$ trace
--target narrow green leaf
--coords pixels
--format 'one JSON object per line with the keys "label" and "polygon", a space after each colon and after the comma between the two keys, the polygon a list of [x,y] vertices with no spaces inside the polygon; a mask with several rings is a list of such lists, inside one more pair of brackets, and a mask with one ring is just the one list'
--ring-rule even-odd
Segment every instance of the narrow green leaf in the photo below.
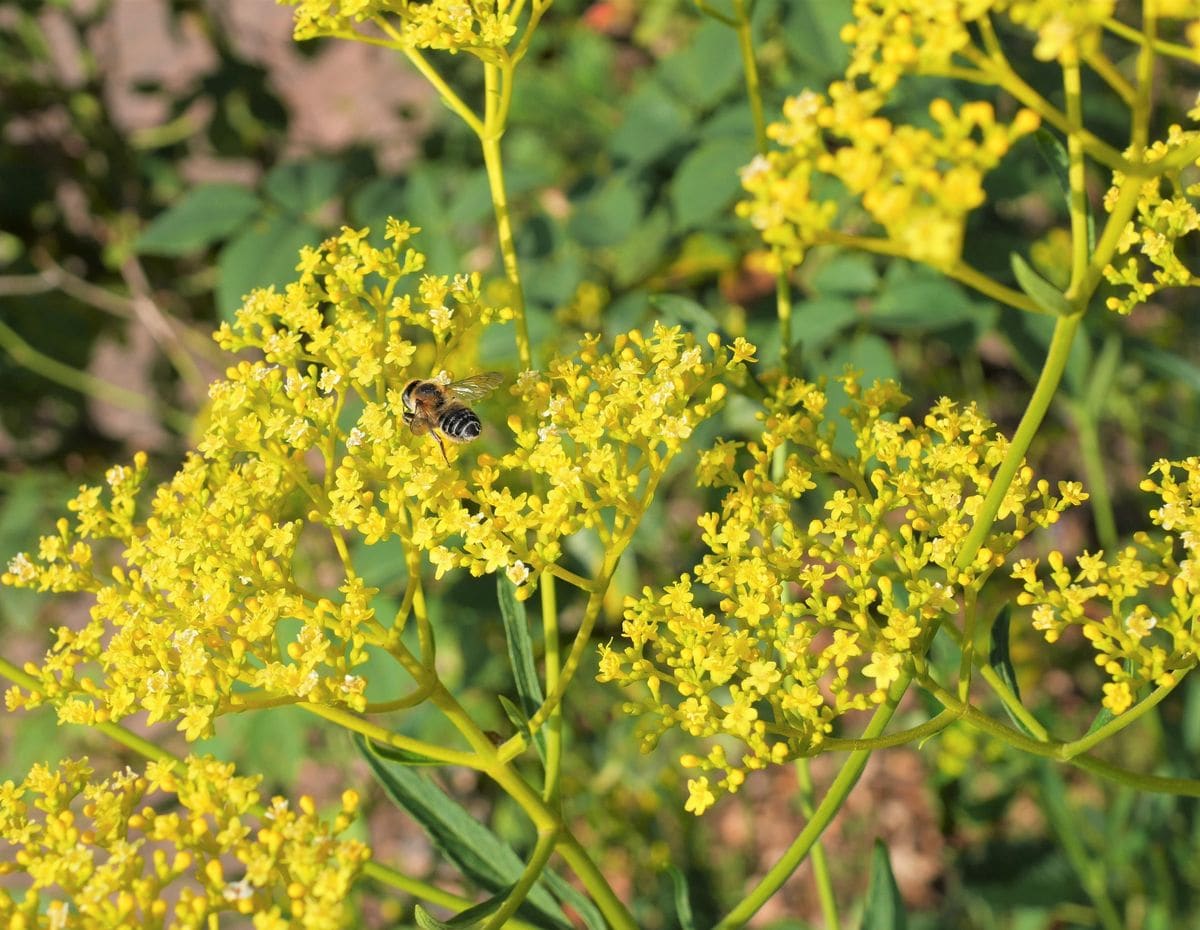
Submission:
{"label": "narrow green leaf", "polygon": [[572,908],[583,921],[588,930],[607,930],[607,924],[599,910],[590,899],[555,872],[548,870],[542,876],[548,888],[557,899]]}
{"label": "narrow green leaf", "polygon": [[1022,290],[1035,304],[1048,313],[1061,316],[1069,315],[1072,311],[1071,305],[1060,291],[1042,277],[1017,253],[1012,253],[1010,257],[1012,270]]}
{"label": "narrow green leaf", "polygon": [[[1041,127],[1035,132],[1035,139],[1041,153],[1054,173],[1069,208],[1071,195],[1071,189],[1069,177],[1069,154],[1059,138],[1047,128]],[[1088,204],[1086,216],[1089,255],[1095,248],[1095,232],[1094,217]]]}
{"label": "narrow green leaf", "polygon": [[[497,573],[498,599],[506,637],[510,662],[523,714],[519,718],[524,723],[513,723],[528,732],[528,720],[542,704],[544,699],[537,675],[527,617],[524,603],[516,599],[516,587],[505,575]],[[545,759],[545,742],[543,734],[539,732],[533,736],[539,753]]]}
{"label": "narrow green leaf", "polygon": [[676,911],[681,930],[696,930],[686,877],[680,869],[672,865],[667,870],[673,882]]}
{"label": "narrow green leaf", "polygon": [[872,856],[871,875],[867,892],[861,930],[903,930],[906,926],[906,915],[901,897],[891,867],[887,849],[882,840],[876,839]]}
{"label": "narrow green leaf", "polygon": [[369,747],[371,751],[388,760],[409,766],[438,766],[444,763],[422,754],[386,745],[373,740],[367,740]]}
{"label": "narrow green leaf", "polygon": [[136,251],[144,255],[178,256],[196,252],[234,233],[260,210],[261,204],[257,196],[247,189],[231,184],[204,184],[190,190],[181,200],[159,215],[141,232],[135,243]]}
{"label": "narrow green leaf", "polygon": [[[355,735],[355,744],[390,797],[418,823],[445,857],[452,862],[468,877],[489,891],[496,893],[519,880],[525,865],[514,850],[487,827],[477,821],[457,802],[442,791],[425,775],[405,765],[384,759],[360,736]],[[570,922],[545,888],[540,885],[533,888],[522,908],[552,927],[571,930]]]}
{"label": "narrow green leaf", "polygon": [[[1011,604],[1005,604],[998,614],[992,625],[990,633],[991,637],[988,661],[1016,697],[1020,700],[1020,693],[1015,671],[1010,654]],[[1029,733],[1028,727],[1012,713],[1008,706],[1004,704],[1006,712],[1015,725],[1024,733]]]}
{"label": "narrow green leaf", "polygon": [[506,715],[518,733],[535,746],[544,765],[545,762],[545,742],[540,730],[536,735],[531,734],[528,716],[513,702],[503,695],[496,695]]}
{"label": "narrow green leaf", "polygon": [[491,897],[462,911],[453,917],[445,921],[438,920],[428,913],[422,905],[416,904],[414,911],[414,916],[419,927],[423,930],[466,930],[481,925],[488,917],[499,909],[515,886],[515,882]]}

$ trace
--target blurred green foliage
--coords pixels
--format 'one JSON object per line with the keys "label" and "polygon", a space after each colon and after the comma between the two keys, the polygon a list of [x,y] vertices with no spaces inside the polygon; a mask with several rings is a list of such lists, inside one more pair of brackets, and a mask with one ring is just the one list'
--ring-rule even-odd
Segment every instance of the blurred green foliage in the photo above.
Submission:
{"label": "blurred green foliage", "polygon": [[[430,127],[409,167],[385,176],[368,147],[290,155],[289,113],[263,67],[242,57],[207,4],[164,3],[173,25],[199,21],[212,53],[207,71],[187,88],[142,88],[167,99],[167,128],[201,101],[213,115],[192,133],[129,134],[110,108],[99,31],[113,4],[21,3],[0,17],[0,258],[0,320],[35,350],[74,368],[88,370],[102,339],[126,343],[145,322],[127,302],[147,296],[180,333],[201,333],[233,315],[247,290],[291,279],[298,249],[347,224],[380,230],[385,215],[406,216],[423,228],[419,243],[435,273],[493,265],[492,220],[486,178],[465,129],[448,115]],[[737,170],[753,156],[752,124],[732,31],[683,4],[612,5],[618,20],[599,29],[583,3],[563,2],[538,31],[516,95],[504,150],[536,359],[544,359],[589,330],[620,331],[658,319],[748,336],[769,359],[779,354],[772,279],[754,269],[757,235],[731,212],[740,190]],[[1196,803],[1093,784],[1085,795],[1038,762],[991,754],[985,740],[937,740],[921,753],[930,778],[914,790],[944,842],[942,871],[917,896],[910,927],[1024,928],[1086,926],[1085,894],[1055,834],[1053,813],[1083,820],[1094,867],[1136,927],[1151,930],[1200,923],[1200,874],[1191,866],[1200,838]],[[821,249],[798,270],[792,365],[807,378],[836,374],[849,362],[871,378],[898,377],[919,410],[941,395],[978,400],[1006,430],[1021,411],[1048,344],[1050,321],[1000,307],[921,267]],[[585,675],[567,708],[575,739],[566,756],[565,795],[606,872],[623,876],[647,929],[676,926],[677,898],[664,866],[678,866],[696,926],[708,926],[770,857],[754,840],[765,820],[800,816],[775,782],[731,801],[749,827],[684,816],[673,746],[640,757],[634,726]],[[1092,312],[1067,370],[1066,395],[1033,451],[1047,477],[1081,478],[1076,436],[1087,425],[1103,442],[1107,472],[1086,477],[1110,486],[1122,536],[1145,520],[1137,480],[1156,458],[1195,455],[1200,423],[1200,326],[1170,296],[1129,320]],[[0,549],[12,553],[45,530],[73,488],[120,455],[121,436],[101,429],[89,414],[91,399],[0,352],[0,422],[5,460],[0,482]],[[1030,248],[1067,215],[1050,152],[1029,141],[989,178],[989,202],[974,216],[966,258],[982,270],[1012,281],[1008,255],[1016,251],[1050,282],[1062,271],[1052,248]],[[505,733],[513,725],[488,696],[510,681],[504,629],[490,582],[451,576],[432,590],[443,672],[473,715]],[[759,0],[754,17],[769,118],[791,92],[823,86],[845,66],[837,31],[849,15],[849,0]],[[693,565],[696,515],[714,506],[680,457],[620,570],[601,639],[619,632],[620,596]],[[224,719],[217,737],[202,745],[279,785],[293,783],[306,765],[343,766],[350,753],[298,712]],[[1015,662],[1050,729],[1085,717],[1098,684],[1082,648],[1070,677],[1043,667],[1037,639],[1014,622]],[[1164,706],[1162,733],[1126,732],[1111,750],[1122,757],[1161,758],[1169,774],[1192,775],[1200,764],[1200,684],[1192,679]],[[0,747],[0,777],[78,749],[82,739],[43,710],[24,717]],[[0,598],[0,631],[32,658],[72,608],[5,588]],[[870,842],[880,827],[853,813],[834,843],[833,877],[849,901],[865,893]],[[180,164],[195,150],[253,165],[253,183],[187,183]],[[203,397],[166,355],[150,361],[151,386],[162,402],[203,413]],[[357,566],[396,603],[404,583],[401,553],[382,545],[354,553]],[[475,784],[470,804],[495,805],[493,824],[519,846],[531,840],[509,800]],[[950,80],[925,80],[904,98],[897,117],[919,124],[932,97],[961,97]],[[772,927],[810,927],[818,914],[801,889],[783,897],[798,914]],[[1059,548],[1097,548],[1095,528],[1063,522]],[[1102,87],[1088,87],[1089,115],[1119,139]],[[420,707],[404,719],[406,731],[436,742],[438,718]],[[716,429],[735,435],[755,426],[747,407],[732,402]],[[165,475],[180,459],[188,437],[170,434],[154,452]],[[508,362],[512,347],[504,333],[478,347],[484,367]],[[382,663],[366,672],[383,695],[400,689]],[[570,554],[587,568],[600,556],[581,539]],[[881,878],[867,906],[885,911],[890,894]],[[65,42],[79,75],[65,81],[60,65]],[[450,70],[464,96],[482,90]],[[78,281],[110,294],[119,314]],[[1027,816],[1032,797],[1051,817]]]}

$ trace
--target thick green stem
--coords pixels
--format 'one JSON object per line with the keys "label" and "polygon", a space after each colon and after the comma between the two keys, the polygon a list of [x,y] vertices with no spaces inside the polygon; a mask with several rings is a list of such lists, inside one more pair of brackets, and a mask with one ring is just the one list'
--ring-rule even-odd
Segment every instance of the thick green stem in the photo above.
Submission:
{"label": "thick green stem", "polygon": [[[831,876],[826,855],[822,844],[817,841],[812,850],[813,871],[826,930],[840,930],[840,924]],[[815,811],[812,804],[813,786],[808,758],[801,758],[795,764],[800,791],[800,812],[810,821]]]}
{"label": "thick green stem", "polygon": [[[753,889],[715,926],[713,930],[730,930],[744,925],[778,890],[805,858],[843,804],[861,775],[871,754],[871,750],[858,750],[850,754],[809,821],[782,857]],[[904,675],[889,688],[887,700],[876,711],[863,732],[863,739],[873,739],[880,735],[894,714],[899,701],[911,679]]]}
{"label": "thick green stem", "polygon": [[[556,599],[555,578],[548,573],[544,573],[541,582],[542,613],[544,644],[546,693],[551,693],[559,688],[560,650]],[[557,810],[559,805],[561,765],[563,746],[563,728],[561,704],[554,708],[545,727],[546,751],[545,776],[543,797],[547,804]]]}
{"label": "thick green stem", "polygon": [[513,73],[496,65],[485,65],[485,78],[487,101],[485,124],[479,136],[494,210],[499,244],[506,276],[509,282],[519,362],[525,370],[532,368],[532,356],[526,316],[526,308],[504,178],[500,143],[504,132],[506,89],[511,87]]}

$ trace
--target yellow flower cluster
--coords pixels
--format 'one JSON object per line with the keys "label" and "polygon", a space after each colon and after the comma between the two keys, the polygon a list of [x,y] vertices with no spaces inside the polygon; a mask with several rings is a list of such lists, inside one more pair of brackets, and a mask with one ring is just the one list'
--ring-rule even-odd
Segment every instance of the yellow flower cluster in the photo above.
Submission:
{"label": "yellow flower cluster", "polygon": [[511,391],[517,402],[507,424],[514,434],[514,449],[500,458],[481,455],[468,489],[477,510],[469,514],[461,505],[416,521],[414,534],[424,542],[450,531],[462,539],[458,545],[438,545],[429,556],[440,574],[459,565],[478,575],[503,569],[519,587],[520,597],[528,597],[534,587],[523,583],[562,558],[562,539],[582,530],[594,531],[610,551],[634,529],[667,465],[701,422],[717,411],[727,393],[726,381],[752,359],[755,348],[740,337],[725,348],[714,334],[708,338],[707,351],[680,328],[656,324],[648,337],[635,330],[617,337],[611,349],[602,349],[599,335],[585,336],[576,356],[551,361],[544,372],[524,372]]}
{"label": "yellow flower cluster", "polygon": [[[0,876],[23,876],[24,883],[0,885],[0,924],[13,930],[38,928],[157,927],[203,930],[235,915],[251,915],[254,930],[336,930],[348,924],[347,897],[370,852],[361,842],[337,838],[354,820],[359,801],[354,791],[343,793],[342,808],[330,824],[318,818],[312,798],[302,797],[294,810],[284,798],[275,797],[263,816],[250,813],[258,799],[258,778],[235,776],[232,766],[210,758],[189,757],[178,772],[167,763],[150,763],[142,774],[129,769],[94,783],[87,760],[62,762],[57,769],[36,765],[19,786],[8,780],[0,786]],[[163,795],[174,795],[176,804],[167,806]]]}
{"label": "yellow flower cluster", "polygon": [[833,178],[849,191],[906,257],[938,267],[952,266],[960,257],[966,216],[984,202],[983,177],[1000,162],[1016,139],[1037,129],[1040,120],[1031,110],[1021,110],[1010,125],[997,121],[990,103],[969,102],[957,110],[946,100],[934,100],[929,111],[937,130],[895,124],[880,114],[887,95],[877,88],[860,89],[847,80],[832,84],[827,96],[808,91],[785,102],[784,121],[770,126],[768,134],[784,148],[757,157],[742,172],[743,186],[752,197],[737,208],[759,230],[779,262],[798,264],[808,248],[825,240],[840,215],[835,192],[822,193]]}
{"label": "yellow flower cluster", "polygon": [[[907,400],[892,381],[864,389],[849,374],[842,380],[852,401],[844,412],[854,431],[856,452],[844,457],[835,448],[835,423],[826,417],[827,396],[817,385],[784,380],[766,405],[761,442],[719,442],[700,458],[699,482],[727,489],[720,511],[706,514],[699,521],[708,553],[693,572],[661,591],[648,589],[625,605],[624,648],[603,647],[599,678],[624,684],[645,682],[650,698],[626,707],[652,720],[648,746],[671,727],[701,738],[723,737],[704,756],[686,755],[681,764],[707,773],[691,782],[688,809],[701,814],[720,793],[737,791],[747,771],[817,752],[840,716],[877,705],[942,623],[958,615],[967,590],[976,590],[1028,532],[1055,523],[1062,510],[1086,498],[1077,484],[1060,483],[1057,497],[1024,466],[1007,492],[994,525],[974,563],[961,570],[953,565],[1008,445],[974,406],[961,407],[943,398],[920,423],[896,414]],[[775,459],[786,446],[781,469]]]}
{"label": "yellow flower cluster", "polygon": [[[422,269],[425,257],[404,245],[415,229],[391,219],[385,232],[392,245],[371,247],[362,231],[349,230],[300,256],[300,279],[279,293],[272,289],[252,293],[233,326],[223,326],[216,337],[225,349],[256,349],[266,358],[240,362],[210,388],[209,424],[198,446],[171,481],[156,489],[144,521],[134,521],[134,498],[145,476],[145,459],[108,472],[109,493],[85,487],[71,504],[77,525],[60,520],[57,535],[42,538],[37,556],[21,553],[10,562],[3,583],[46,590],[85,590],[97,596],[90,620],[81,630],[61,629],[43,664],[25,666],[39,681],[39,691],[28,695],[13,687],[6,696],[9,709],[52,701],[64,722],[93,723],[147,710],[151,721],[173,719],[190,740],[210,734],[215,716],[265,700],[365,706],[365,680],[354,670],[367,660],[366,645],[386,635],[371,606],[373,594],[347,561],[343,533],[355,531],[371,543],[399,532],[408,539],[413,521],[444,509],[462,514],[463,480],[404,425],[401,395],[419,357],[438,366],[464,332],[512,314],[482,305],[479,278],[423,276],[412,294],[401,292],[402,281]],[[293,575],[293,554],[306,524],[315,524],[343,558],[344,576],[336,599],[306,591]],[[104,571],[96,567],[91,541],[118,539],[123,563]],[[287,619],[299,625],[295,641],[281,645],[278,625]],[[409,338],[421,328],[433,337],[421,352]]]}
{"label": "yellow flower cluster", "polygon": [[[1200,282],[1180,257],[1178,251],[1181,240],[1200,227],[1200,215],[1194,202],[1200,195],[1200,183],[1188,183],[1181,175],[1200,163],[1198,159],[1166,174],[1147,177],[1141,186],[1135,216],[1123,231],[1117,247],[1117,254],[1128,256],[1122,263],[1114,262],[1105,269],[1105,277],[1112,284],[1125,289],[1124,293],[1109,297],[1106,302],[1109,309],[1126,315],[1162,288],[1194,285]],[[1148,147],[1144,157],[1154,161],[1182,149],[1195,146],[1200,138],[1200,131],[1186,130],[1172,124],[1165,139],[1156,141]],[[1121,172],[1114,172],[1113,183],[1104,200],[1105,208],[1111,211],[1125,179]],[[1193,119],[1200,119],[1200,99],[1189,115]]]}
{"label": "yellow flower cluster", "polygon": [[[1177,462],[1159,461],[1140,487],[1161,497],[1162,505],[1149,513],[1153,522],[1167,532],[1160,534],[1137,533],[1134,542],[1106,560],[1103,552],[1079,556],[1073,573],[1057,551],[1048,555],[1049,579],[1038,578],[1038,560],[1023,560],[1014,567],[1013,575],[1025,583],[1018,603],[1032,606],[1033,625],[1053,644],[1068,626],[1078,626],[1096,653],[1095,661],[1110,679],[1104,686],[1103,704],[1114,714],[1122,714],[1137,698],[1140,689],[1148,683],[1168,687],[1197,664],[1200,642],[1196,627],[1200,612],[1200,457]],[[1182,544],[1185,559],[1176,562],[1175,538]]]}
{"label": "yellow flower cluster", "polygon": [[504,48],[517,30],[512,16],[500,11],[497,0],[473,0],[469,3],[462,0],[278,0],[282,3],[297,6],[294,16],[294,38],[298,40],[350,32],[356,24],[369,20],[388,27],[384,30],[402,45],[410,48],[446,50],[453,52]]}
{"label": "yellow flower cluster", "polygon": [[944,75],[970,61],[976,52],[972,29],[991,28],[988,19],[993,16],[1003,16],[1016,25],[1037,34],[1034,56],[1043,61],[1058,61],[1078,50],[1085,53],[1098,45],[1104,24],[1114,13],[1115,0],[1073,0],[1067,4],[1058,0],[855,0],[853,8],[854,20],[844,28],[840,37],[851,47],[851,61],[846,77],[864,76],[882,92],[889,92],[904,74]]}

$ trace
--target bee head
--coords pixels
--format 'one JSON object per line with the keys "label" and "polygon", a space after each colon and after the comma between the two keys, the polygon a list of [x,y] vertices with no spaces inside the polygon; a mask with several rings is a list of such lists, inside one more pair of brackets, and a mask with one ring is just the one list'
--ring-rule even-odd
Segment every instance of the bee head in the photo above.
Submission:
{"label": "bee head", "polygon": [[414,379],[407,384],[403,390],[402,395],[402,405],[410,412],[415,410],[415,401],[413,395],[414,389],[422,382]]}

